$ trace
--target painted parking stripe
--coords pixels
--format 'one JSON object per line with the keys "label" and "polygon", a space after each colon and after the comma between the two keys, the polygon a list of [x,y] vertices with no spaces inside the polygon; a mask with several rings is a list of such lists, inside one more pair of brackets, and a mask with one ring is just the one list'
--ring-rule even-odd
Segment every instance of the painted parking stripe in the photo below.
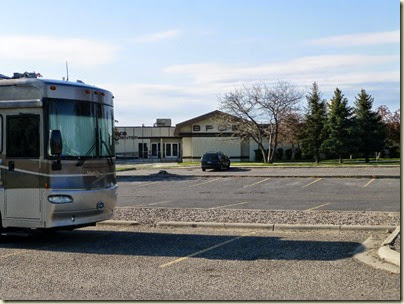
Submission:
{"label": "painted parking stripe", "polygon": [[369,185],[374,181],[375,181],[375,178],[371,179],[368,183],[363,186],[363,187],[367,187]]}
{"label": "painted parking stripe", "polygon": [[215,179],[209,180],[204,182],[192,185],[189,187],[195,187],[201,185],[207,184],[218,180],[222,178],[217,178]]}
{"label": "painted parking stripe", "polygon": [[216,209],[228,207],[233,206],[239,205],[248,204],[248,202],[242,202],[240,203],[232,204],[220,206],[212,207],[208,209]]}
{"label": "painted parking stripe", "polygon": [[322,207],[332,204],[330,203],[327,203],[317,206],[304,210],[305,211],[311,211]]}
{"label": "painted parking stripe", "polygon": [[160,181],[153,181],[155,182],[143,183],[137,185],[139,186],[146,186],[154,184],[160,183]]}
{"label": "painted parking stripe", "polygon": [[318,179],[302,187],[303,188],[307,187],[321,180],[322,180],[322,178],[318,178]]}
{"label": "painted parking stripe", "polygon": [[163,268],[178,263],[187,259],[214,249],[227,244],[233,242],[237,240],[251,235],[257,233],[255,232],[251,232],[247,234],[245,234],[243,235],[229,240],[213,246],[194,253],[184,257],[179,258],[167,263],[161,265],[158,267]]}
{"label": "painted parking stripe", "polygon": [[166,201],[162,201],[154,203],[147,204],[149,205],[147,206],[159,205],[164,204],[172,202],[168,200]]}
{"label": "painted parking stripe", "polygon": [[244,187],[242,188],[244,188],[256,185],[264,182],[270,179],[271,178],[266,178],[264,179],[259,181],[252,184],[242,186]]}

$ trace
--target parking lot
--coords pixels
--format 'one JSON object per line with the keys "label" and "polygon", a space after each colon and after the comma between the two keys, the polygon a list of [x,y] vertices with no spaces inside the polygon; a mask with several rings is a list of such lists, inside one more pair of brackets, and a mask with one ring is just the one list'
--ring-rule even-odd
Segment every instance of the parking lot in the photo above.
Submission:
{"label": "parking lot", "polygon": [[101,226],[45,235],[39,234],[28,237],[11,237],[3,238],[0,245],[0,298],[6,300],[240,300],[397,300],[400,296],[400,275],[376,269],[355,259],[353,255],[363,241],[371,237],[381,240],[386,237],[386,233],[378,232],[371,233],[342,231],[338,232],[272,232],[256,230],[241,231],[231,230],[176,229]]}
{"label": "parking lot", "polygon": [[[141,225],[129,227],[129,222],[121,222],[115,226],[111,224],[45,234],[39,232],[26,236],[8,236],[0,238],[0,298],[6,300],[143,300],[147,301],[184,300],[400,300],[400,275],[359,260],[355,254],[364,253],[381,262],[376,250],[389,234],[384,228],[377,230],[333,230],[321,229],[265,230],[257,226],[243,227],[214,228],[185,226],[178,228],[156,225],[159,221],[186,221],[270,223],[274,224],[283,223],[350,225],[394,225],[398,223],[400,207],[400,179],[396,177],[365,175],[356,177],[317,175],[303,172],[300,177],[292,170],[282,178],[274,171],[247,172],[234,170],[227,173],[212,171],[199,175],[188,169],[162,173],[157,170],[140,170],[134,174],[119,174],[118,206],[116,214],[119,220],[139,221]],[[363,243],[372,240],[376,247],[366,248]]]}
{"label": "parking lot", "polygon": [[374,178],[368,177],[360,178],[304,177],[306,178],[288,177],[280,178],[268,176],[255,177],[239,176],[169,176],[144,175],[140,176],[120,176],[119,183],[118,207],[125,207],[193,208],[232,209],[299,210],[370,211],[400,212],[400,180],[391,178]]}

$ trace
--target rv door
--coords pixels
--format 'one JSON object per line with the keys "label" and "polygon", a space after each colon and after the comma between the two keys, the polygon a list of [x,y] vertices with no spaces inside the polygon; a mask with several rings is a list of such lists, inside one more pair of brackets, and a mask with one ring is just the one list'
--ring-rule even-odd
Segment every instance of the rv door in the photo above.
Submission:
{"label": "rv door", "polygon": [[3,180],[5,192],[5,219],[9,226],[15,224],[20,226],[23,221],[34,222],[41,220],[41,211],[39,181],[40,137],[40,114],[34,112],[24,113],[20,110],[16,111],[9,110],[5,118],[5,128],[6,144],[5,151],[6,157],[3,166]]}

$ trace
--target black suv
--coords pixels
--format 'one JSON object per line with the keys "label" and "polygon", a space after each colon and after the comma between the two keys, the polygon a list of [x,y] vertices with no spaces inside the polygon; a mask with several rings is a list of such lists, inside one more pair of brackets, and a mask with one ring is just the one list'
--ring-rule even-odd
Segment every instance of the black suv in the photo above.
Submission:
{"label": "black suv", "polygon": [[201,166],[202,171],[205,171],[207,169],[216,169],[220,170],[227,169],[230,167],[230,160],[228,156],[221,152],[208,152],[203,155],[200,160]]}

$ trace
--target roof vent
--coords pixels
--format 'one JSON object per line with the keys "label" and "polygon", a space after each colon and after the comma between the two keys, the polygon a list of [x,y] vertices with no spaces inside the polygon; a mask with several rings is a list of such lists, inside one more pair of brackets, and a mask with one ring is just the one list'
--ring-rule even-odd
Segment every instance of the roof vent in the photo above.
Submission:
{"label": "roof vent", "polygon": [[153,125],[156,127],[171,127],[171,119],[156,119],[156,123]]}

